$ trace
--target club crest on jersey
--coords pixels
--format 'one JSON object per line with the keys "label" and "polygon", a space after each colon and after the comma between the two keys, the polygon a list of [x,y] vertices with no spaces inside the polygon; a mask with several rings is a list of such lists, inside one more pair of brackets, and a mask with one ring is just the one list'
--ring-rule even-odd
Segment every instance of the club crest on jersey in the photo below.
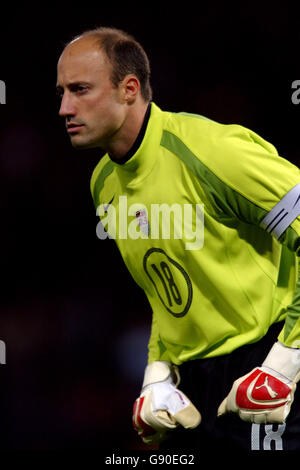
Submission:
{"label": "club crest on jersey", "polygon": [[148,220],[147,213],[146,209],[141,209],[136,212],[136,217],[141,230],[144,234],[148,236],[150,232],[149,222]]}

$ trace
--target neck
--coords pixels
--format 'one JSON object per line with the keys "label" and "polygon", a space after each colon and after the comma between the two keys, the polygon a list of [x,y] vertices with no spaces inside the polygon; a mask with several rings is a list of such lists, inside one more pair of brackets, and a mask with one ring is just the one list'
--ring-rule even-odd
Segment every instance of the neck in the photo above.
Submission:
{"label": "neck", "polygon": [[105,149],[111,158],[113,160],[117,161],[122,159],[129,151],[133,145],[137,137],[142,126],[149,102],[141,102],[135,104],[130,107],[122,125],[115,136],[109,143]]}

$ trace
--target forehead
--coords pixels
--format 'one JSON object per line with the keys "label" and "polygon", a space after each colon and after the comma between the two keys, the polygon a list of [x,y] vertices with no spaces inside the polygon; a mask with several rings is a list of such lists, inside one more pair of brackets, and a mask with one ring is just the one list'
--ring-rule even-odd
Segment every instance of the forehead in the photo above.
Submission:
{"label": "forehead", "polygon": [[110,65],[103,50],[96,43],[94,38],[94,40],[83,38],[74,41],[67,46],[59,58],[57,69],[58,79],[64,81],[84,80],[95,78],[100,74],[104,75],[109,73],[110,69]]}

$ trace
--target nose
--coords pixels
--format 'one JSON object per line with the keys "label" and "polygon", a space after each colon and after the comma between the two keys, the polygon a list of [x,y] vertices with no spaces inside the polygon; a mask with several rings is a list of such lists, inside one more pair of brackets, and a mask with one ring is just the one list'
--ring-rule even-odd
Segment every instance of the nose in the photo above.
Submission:
{"label": "nose", "polygon": [[59,111],[59,116],[64,117],[75,116],[76,112],[75,107],[72,98],[72,96],[67,92],[66,91],[63,95]]}

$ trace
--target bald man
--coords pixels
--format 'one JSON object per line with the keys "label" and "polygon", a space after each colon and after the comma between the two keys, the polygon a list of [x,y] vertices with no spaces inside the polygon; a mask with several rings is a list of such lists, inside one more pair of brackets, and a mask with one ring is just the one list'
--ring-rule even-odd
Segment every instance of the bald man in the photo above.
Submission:
{"label": "bald man", "polygon": [[[252,131],[241,126],[220,124],[198,115],[164,112],[152,102],[149,60],[141,45],[127,33],[113,28],[98,28],[79,35],[64,48],[58,63],[57,90],[61,98],[60,116],[64,118],[71,143],[76,148],[100,148],[107,151],[94,170],[91,180],[91,192],[103,227],[100,238],[110,237],[115,240],[130,274],[145,292],[153,312],[148,361],[140,396],[134,404],[133,425],[145,443],[164,442],[164,447],[203,449],[299,450],[300,406],[292,406],[293,400],[299,402],[299,392],[295,390],[300,374],[300,286],[298,270],[300,239],[300,181],[298,168],[279,156],[275,147]],[[163,217],[157,218],[157,207]]]}

